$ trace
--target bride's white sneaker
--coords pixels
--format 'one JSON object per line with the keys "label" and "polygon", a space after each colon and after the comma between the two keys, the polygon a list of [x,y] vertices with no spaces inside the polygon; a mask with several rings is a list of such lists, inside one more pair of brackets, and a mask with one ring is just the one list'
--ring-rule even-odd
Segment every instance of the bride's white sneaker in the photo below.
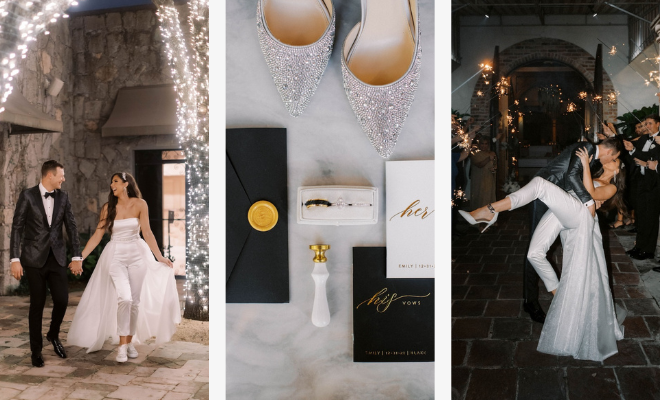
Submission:
{"label": "bride's white sneaker", "polygon": [[134,346],[132,343],[132,342],[127,344],[127,356],[130,358],[136,358],[138,357],[138,353]]}
{"label": "bride's white sneaker", "polygon": [[123,344],[125,345],[120,345],[118,348],[118,353],[116,359],[116,361],[121,363],[126,362],[128,358],[127,355],[127,350],[128,344]]}

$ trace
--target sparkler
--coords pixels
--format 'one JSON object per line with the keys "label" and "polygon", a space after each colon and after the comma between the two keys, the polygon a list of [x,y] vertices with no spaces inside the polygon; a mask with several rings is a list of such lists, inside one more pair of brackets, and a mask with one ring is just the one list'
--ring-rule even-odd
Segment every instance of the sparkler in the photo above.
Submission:
{"label": "sparkler", "polygon": [[509,91],[510,85],[508,81],[505,77],[502,77],[496,86],[498,94],[501,96],[503,95],[507,95]]}
{"label": "sparkler", "polygon": [[[487,64],[483,63],[478,66],[480,66],[480,70],[478,71],[452,91],[452,93],[456,92],[458,90],[468,82],[478,75],[482,73],[482,71],[486,70],[487,71],[491,71],[493,67]],[[490,82],[486,82],[487,85]],[[486,78],[485,75],[484,78]]]}
{"label": "sparkler", "polygon": [[607,100],[608,104],[613,105],[617,104],[617,97],[618,93],[612,92],[610,92],[607,96]]}
{"label": "sparkler", "polygon": [[567,112],[572,112],[576,111],[577,107],[575,103],[571,102],[567,105]]}

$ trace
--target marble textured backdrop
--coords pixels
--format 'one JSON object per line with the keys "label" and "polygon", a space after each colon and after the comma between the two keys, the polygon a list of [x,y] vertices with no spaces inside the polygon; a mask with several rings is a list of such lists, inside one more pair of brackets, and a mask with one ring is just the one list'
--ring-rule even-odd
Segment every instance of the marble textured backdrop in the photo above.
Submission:
{"label": "marble textured backdrop", "polygon": [[[344,93],[340,67],[340,51],[346,34],[360,20],[360,1],[336,2],[337,30],[332,56],[316,93],[302,116],[293,119],[286,111],[272,81],[257,40],[255,0],[228,0],[226,10],[227,28],[227,78],[226,109],[227,127],[286,127],[288,137],[288,193],[290,304],[228,304],[226,308],[227,399],[429,399],[434,397],[434,363],[352,363],[352,246],[385,246],[385,161],[376,153],[358,124]],[[379,221],[376,225],[356,226],[314,226],[297,224],[294,207],[298,186],[331,184],[376,186],[379,191]],[[434,5],[432,0],[422,0],[420,4],[422,54],[422,67],[419,89],[391,160],[434,159]],[[312,251],[307,246],[321,243],[333,246],[327,253],[330,277],[326,283],[332,322],[325,328],[316,328],[310,321],[314,294]]]}

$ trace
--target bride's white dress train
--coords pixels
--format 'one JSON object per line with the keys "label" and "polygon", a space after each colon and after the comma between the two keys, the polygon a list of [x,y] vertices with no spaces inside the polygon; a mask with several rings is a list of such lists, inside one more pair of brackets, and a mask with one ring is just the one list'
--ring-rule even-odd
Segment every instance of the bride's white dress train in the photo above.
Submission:
{"label": "bride's white dress train", "polygon": [[[571,356],[577,359],[600,361],[618,352],[616,341],[623,339],[623,328],[620,324],[624,316],[620,314],[618,322],[610,288],[606,261],[598,221],[580,201],[557,186],[541,178],[534,178],[529,184],[508,196],[511,200],[513,210],[538,198],[550,207],[539,223],[534,235],[542,234],[541,226],[552,227],[551,231],[559,231],[563,247],[563,257],[561,279],[559,280],[544,255],[542,260],[538,255],[529,257],[530,261],[541,277],[548,291],[558,288],[556,294],[552,300],[541,334],[537,350],[544,353],[565,356]],[[539,238],[533,238],[530,253],[534,241]]]}
{"label": "bride's white dress train", "polygon": [[182,320],[177,289],[173,269],[164,264],[157,262],[145,241],[139,237],[140,226],[137,217],[119,220],[115,220],[111,240],[104,249],[81,298],[67,336],[67,344],[88,348],[87,353],[100,350],[107,339],[112,338],[113,345],[119,343],[119,337],[117,333],[117,319],[118,297],[109,270],[111,263],[116,251],[126,251],[126,244],[131,244],[131,251],[135,253],[133,257],[139,257],[145,262],[147,270],[141,292],[136,335],[132,338],[134,343],[144,342],[154,336],[157,344],[169,341],[176,330],[176,326]]}

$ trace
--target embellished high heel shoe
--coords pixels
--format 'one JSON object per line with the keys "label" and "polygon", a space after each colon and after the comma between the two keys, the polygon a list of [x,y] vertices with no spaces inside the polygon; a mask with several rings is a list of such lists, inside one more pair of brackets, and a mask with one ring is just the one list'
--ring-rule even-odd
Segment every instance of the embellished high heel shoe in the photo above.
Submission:
{"label": "embellished high heel shoe", "polygon": [[487,207],[490,212],[494,214],[493,218],[490,221],[486,220],[478,220],[472,217],[468,212],[461,210],[458,211],[461,216],[469,223],[472,225],[475,225],[481,223],[486,223],[487,225],[480,232],[483,233],[491,226],[496,222],[499,214],[500,213],[495,211],[491,204],[488,204]]}
{"label": "embellished high heel shoe", "polygon": [[335,12],[331,0],[258,0],[257,9],[257,28],[260,45],[274,82],[288,112],[295,117],[301,115],[315,92],[327,65],[332,51],[335,32]]}
{"label": "embellished high heel shoe", "polygon": [[344,87],[349,102],[363,130],[380,156],[387,159],[392,153],[414,98],[419,79],[421,62],[421,48],[419,38],[419,22],[417,0],[362,0],[362,20],[349,33],[343,44],[341,62]]}

